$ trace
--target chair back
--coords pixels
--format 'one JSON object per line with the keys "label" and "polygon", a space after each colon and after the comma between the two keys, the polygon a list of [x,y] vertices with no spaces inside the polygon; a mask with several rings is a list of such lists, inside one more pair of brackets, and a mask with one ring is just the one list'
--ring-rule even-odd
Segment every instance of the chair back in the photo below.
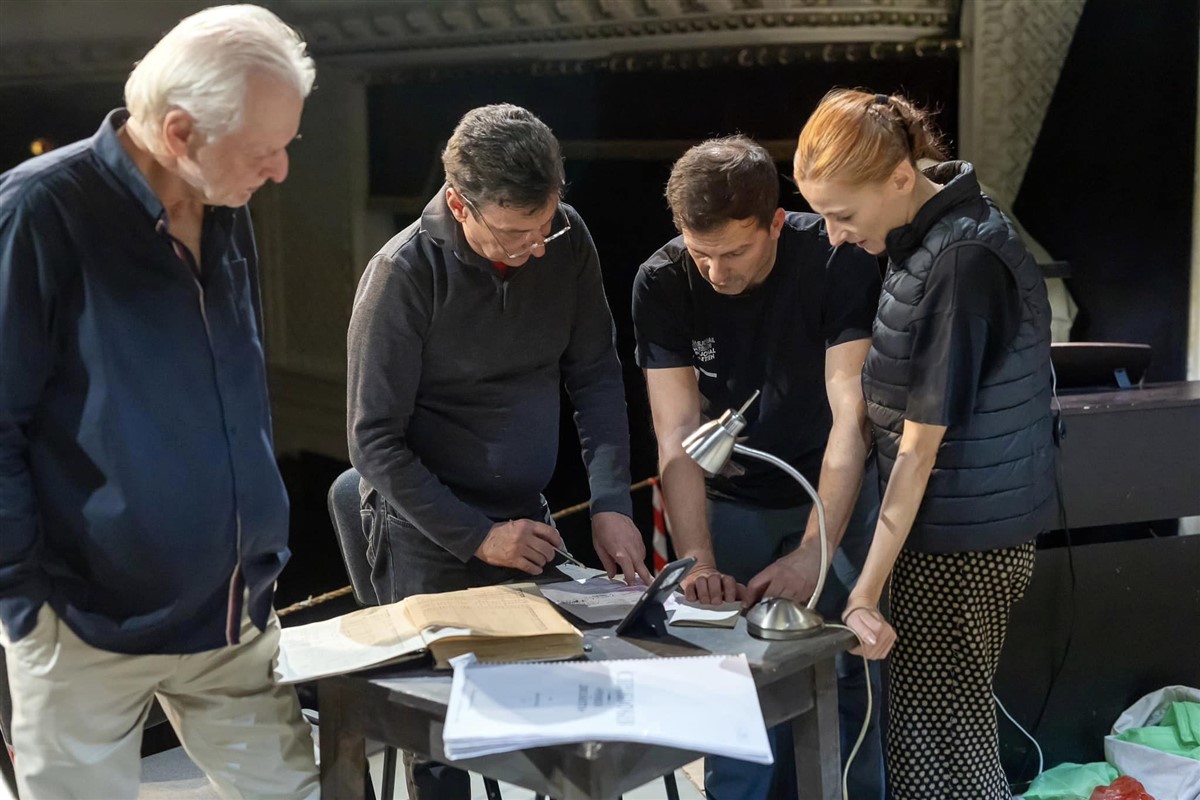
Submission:
{"label": "chair back", "polygon": [[367,558],[367,536],[360,507],[359,481],[360,476],[356,469],[350,468],[336,478],[328,492],[328,508],[345,566],[350,579],[356,601],[363,606],[378,605],[378,599],[371,581],[371,567]]}

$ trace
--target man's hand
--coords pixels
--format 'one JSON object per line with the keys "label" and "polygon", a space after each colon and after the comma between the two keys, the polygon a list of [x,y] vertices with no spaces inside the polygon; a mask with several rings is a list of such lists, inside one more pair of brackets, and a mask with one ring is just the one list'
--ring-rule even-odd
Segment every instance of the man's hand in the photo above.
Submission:
{"label": "man's hand", "polygon": [[743,603],[747,608],[765,597],[783,597],[802,604],[807,603],[815,589],[819,577],[821,562],[820,543],[816,540],[811,546],[806,539],[795,551],[778,559],[760,572],[748,583]]}
{"label": "man's hand", "polygon": [[556,529],[549,525],[527,519],[518,519],[508,522],[495,524],[475,553],[476,557],[491,565],[515,568],[533,575],[541,574],[544,566],[554,560],[556,554],[554,548],[563,546],[562,540]]}
{"label": "man's hand", "polygon": [[619,571],[623,575],[627,584],[635,584],[635,576],[648,586],[652,581],[651,573],[645,564],[645,546],[641,533],[628,516],[615,512],[598,512],[592,518],[593,546],[611,580]]}
{"label": "man's hand", "polygon": [[723,574],[712,564],[698,561],[681,583],[687,600],[704,604],[715,605],[740,599],[746,589],[731,576]]}
{"label": "man's hand", "polygon": [[880,660],[886,658],[896,641],[897,634],[875,606],[850,605],[848,611],[843,614],[843,622],[860,638],[860,645],[848,651],[856,655],[864,655],[870,660]]}

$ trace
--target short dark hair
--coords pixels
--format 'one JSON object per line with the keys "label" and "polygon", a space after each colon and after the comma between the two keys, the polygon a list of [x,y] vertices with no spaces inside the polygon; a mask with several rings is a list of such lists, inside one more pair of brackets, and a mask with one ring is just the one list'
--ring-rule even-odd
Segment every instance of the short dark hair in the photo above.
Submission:
{"label": "short dark hair", "polygon": [[478,207],[493,204],[533,210],[542,208],[550,197],[560,197],[565,181],[560,146],[549,127],[526,109],[510,104],[496,104],[476,108],[466,113],[456,127],[442,156],[446,179],[450,186]]}
{"label": "short dark hair", "polygon": [[714,230],[733,220],[755,219],[763,228],[769,228],[779,203],[779,177],[775,163],[766,149],[746,136],[736,135],[706,141],[692,147],[673,165],[665,192],[676,229],[686,229],[702,233]]}

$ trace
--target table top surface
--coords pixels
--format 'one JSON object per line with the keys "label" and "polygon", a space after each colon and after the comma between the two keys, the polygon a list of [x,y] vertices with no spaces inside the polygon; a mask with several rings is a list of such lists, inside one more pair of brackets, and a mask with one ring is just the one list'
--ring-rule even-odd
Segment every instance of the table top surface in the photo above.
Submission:
{"label": "table top surface", "polygon": [[[606,660],[663,657],[684,657],[714,654],[745,654],[756,682],[761,687],[852,647],[855,641],[852,633],[837,629],[827,629],[806,638],[787,641],[764,641],[748,635],[745,618],[740,618],[733,629],[669,626],[669,637],[662,639],[618,637],[613,634],[613,625],[588,627],[584,629],[585,660]],[[330,677],[322,680],[345,681],[387,689],[396,703],[443,712],[448,704],[451,684],[451,671],[432,668],[423,660],[420,664],[386,666],[370,671]]]}
{"label": "table top surface", "polygon": [[1065,415],[1074,415],[1138,410],[1149,407],[1164,408],[1193,405],[1200,405],[1200,381],[1147,384],[1127,389],[1116,389],[1098,392],[1086,392],[1074,394],[1060,393],[1059,399]]}

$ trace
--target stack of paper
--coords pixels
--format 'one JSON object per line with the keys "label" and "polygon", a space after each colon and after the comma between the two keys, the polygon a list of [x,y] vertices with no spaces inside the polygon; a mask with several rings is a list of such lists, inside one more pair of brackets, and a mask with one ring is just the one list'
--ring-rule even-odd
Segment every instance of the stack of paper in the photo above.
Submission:
{"label": "stack of paper", "polygon": [[710,605],[688,601],[678,595],[671,595],[664,603],[664,609],[670,613],[669,624],[674,626],[735,628],[742,610],[741,602],[736,601]]}
{"label": "stack of paper", "polygon": [[454,660],[454,677],[444,730],[444,746],[447,757],[459,759],[537,747],[583,741],[620,741],[660,745],[768,764],[773,761],[753,679],[744,654],[678,658],[536,664],[486,665],[468,655]]}

